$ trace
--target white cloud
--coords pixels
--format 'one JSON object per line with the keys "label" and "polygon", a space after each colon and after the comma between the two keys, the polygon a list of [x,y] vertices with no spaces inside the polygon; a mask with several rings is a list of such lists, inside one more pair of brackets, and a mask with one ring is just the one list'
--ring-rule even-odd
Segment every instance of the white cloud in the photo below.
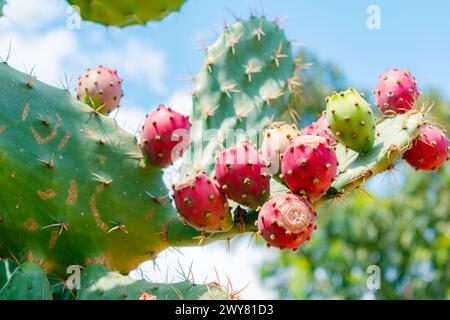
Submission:
{"label": "white cloud", "polygon": [[[276,251],[257,246],[254,242],[248,247],[248,236],[245,238],[231,241],[231,249],[228,253],[224,242],[220,242],[202,247],[180,248],[178,252],[174,250],[167,250],[160,254],[156,261],[156,266],[151,261],[144,263],[141,267],[146,279],[156,282],[176,282],[181,280],[177,270],[180,270],[179,265],[183,266],[184,271],[188,273],[192,261],[192,272],[197,283],[209,282],[213,282],[217,280],[216,269],[219,276],[221,284],[227,284],[227,277],[228,275],[235,291],[246,287],[240,297],[244,299],[276,299],[276,293],[265,287],[263,287],[259,279],[259,268],[263,260],[277,258]],[[138,273],[134,270],[131,274],[132,277],[138,277]]]}
{"label": "white cloud", "polygon": [[76,39],[71,32],[63,28],[58,28],[49,31],[38,37],[16,32],[0,33],[0,47],[1,51],[0,55],[4,58],[6,57],[8,48],[10,43],[12,48],[10,57],[8,63],[14,67],[24,72],[30,72],[34,67],[34,74],[41,80],[53,84],[59,84],[65,71],[64,60],[73,54],[77,47],[77,43]]}
{"label": "white cloud", "polygon": [[168,102],[168,106],[169,106],[174,110],[182,114],[186,115],[190,115],[192,111],[192,97],[187,91],[179,91],[174,93],[170,98]]}
{"label": "white cloud", "polygon": [[123,83],[131,82],[134,78],[134,82],[141,81],[140,85],[149,89],[158,94],[163,94],[167,92],[167,87],[165,83],[165,78],[168,70],[168,66],[166,60],[166,56],[162,50],[155,48],[136,39],[132,38],[124,42],[121,48],[114,47],[103,50],[93,51],[86,52],[81,59],[81,63],[88,67],[96,65],[103,65],[117,69],[119,74],[126,81]]}
{"label": "white cloud", "polygon": [[4,14],[9,21],[14,25],[20,28],[27,29],[33,29],[44,26],[49,22],[60,17],[64,14],[66,6],[64,2],[60,0],[8,0],[4,10]]}

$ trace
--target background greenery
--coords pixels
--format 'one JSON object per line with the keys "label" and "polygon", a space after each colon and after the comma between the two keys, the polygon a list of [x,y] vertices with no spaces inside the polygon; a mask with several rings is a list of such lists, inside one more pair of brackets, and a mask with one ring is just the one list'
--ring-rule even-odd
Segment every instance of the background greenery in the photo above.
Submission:
{"label": "background greenery", "polygon": [[[387,172],[368,185],[366,191],[361,190],[321,207],[318,222],[319,228],[313,236],[311,242],[303,245],[298,252],[282,252],[277,260],[265,262],[259,271],[266,286],[276,289],[279,299],[361,299],[365,298],[388,299],[450,299],[450,218],[449,201],[450,169],[447,164],[437,172],[416,172],[403,163],[398,163],[394,172]],[[321,61],[310,52],[300,52],[299,56],[309,68],[302,70],[300,76],[303,82],[303,97],[295,101],[297,109],[302,116],[301,125],[311,123],[324,108],[323,98],[334,90],[346,89],[348,85],[344,75],[335,64]],[[432,113],[443,126],[450,121],[450,105],[437,90],[427,88],[420,102],[434,103]],[[368,275],[366,271],[369,265],[378,265],[381,270],[381,289],[369,290],[366,285]]]}

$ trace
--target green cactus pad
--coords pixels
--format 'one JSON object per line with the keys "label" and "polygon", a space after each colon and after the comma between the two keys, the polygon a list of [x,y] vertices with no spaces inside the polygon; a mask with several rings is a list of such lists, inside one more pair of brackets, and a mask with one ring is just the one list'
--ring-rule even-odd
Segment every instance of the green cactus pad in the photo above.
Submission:
{"label": "green cactus pad", "polygon": [[8,259],[0,259],[0,289],[8,282],[11,277],[12,273],[16,268],[17,264],[12,261]]}
{"label": "green cactus pad", "polygon": [[67,92],[51,87],[13,69],[5,64],[0,64],[0,92],[9,94],[0,94],[0,190],[0,254],[8,258],[13,254],[20,260],[39,262],[49,272],[65,275],[66,266],[75,264],[84,265],[101,262],[123,272],[128,271],[167,247],[166,234],[169,222],[176,218],[176,213],[166,196],[168,192],[162,181],[162,172],[158,169],[144,166],[142,154],[134,136],[120,129],[114,120],[92,112],[90,108],[71,98]]}
{"label": "green cactus pad", "polygon": [[81,16],[83,19],[110,26],[124,27],[130,25],[141,24],[145,24],[149,21],[154,20],[160,20],[169,14],[180,9],[185,0],[119,0],[115,1],[107,0],[68,0],[69,3],[79,7]]}
{"label": "green cactus pad", "polygon": [[[233,133],[237,130],[241,130],[252,143],[257,143],[258,131],[273,121],[279,120],[286,115],[288,107],[289,89],[297,83],[293,77],[296,66],[292,52],[291,46],[283,30],[275,23],[263,18],[253,17],[247,20],[241,21],[226,27],[224,31],[214,43],[206,49],[206,58],[200,71],[195,78],[195,87],[193,95],[193,113],[191,118],[193,122],[193,142],[191,151],[186,160],[191,166],[204,168],[208,173],[212,170],[215,152],[221,150],[222,146],[230,147],[239,141],[234,140]],[[249,130],[254,130],[248,137]]]}
{"label": "green cactus pad", "polygon": [[144,280],[136,280],[112,271],[101,265],[90,265],[81,273],[81,288],[77,294],[77,300],[137,300],[145,298],[159,300],[227,300],[231,297],[216,284],[207,284],[201,285],[187,281],[171,284],[165,284],[151,283]]}
{"label": "green cactus pad", "polygon": [[11,275],[9,280],[0,291],[0,300],[52,300],[52,289],[46,275],[45,271],[37,264],[26,262],[17,267]]}
{"label": "green cactus pad", "polygon": [[327,119],[330,125],[330,128],[338,141],[345,146],[358,152],[368,152],[373,146],[375,138],[375,121],[370,106],[363,97],[364,96],[352,88],[343,92],[335,93],[326,99],[327,103],[326,114]]}

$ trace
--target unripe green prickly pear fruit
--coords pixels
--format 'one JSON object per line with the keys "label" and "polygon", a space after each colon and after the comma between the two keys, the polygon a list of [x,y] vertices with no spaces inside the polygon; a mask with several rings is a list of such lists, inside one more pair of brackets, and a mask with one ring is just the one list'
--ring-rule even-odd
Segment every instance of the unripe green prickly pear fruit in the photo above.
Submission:
{"label": "unripe green prickly pear fruit", "polygon": [[326,98],[327,105],[326,110],[326,116],[331,130],[339,142],[345,146],[360,153],[368,152],[373,146],[375,138],[375,119],[372,113],[370,106],[364,98],[364,95],[359,93],[354,89],[349,89],[339,93],[334,92],[332,96]]}

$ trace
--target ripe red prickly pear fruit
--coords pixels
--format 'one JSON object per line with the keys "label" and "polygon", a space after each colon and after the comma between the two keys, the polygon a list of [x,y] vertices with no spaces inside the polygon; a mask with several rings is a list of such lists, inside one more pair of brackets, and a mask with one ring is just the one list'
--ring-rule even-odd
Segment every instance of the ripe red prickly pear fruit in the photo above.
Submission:
{"label": "ripe red prickly pear fruit", "polygon": [[102,114],[108,114],[119,106],[120,101],[123,94],[121,82],[123,81],[118,76],[117,71],[101,66],[93,69],[88,69],[84,75],[80,77],[76,91],[77,99],[87,104]]}
{"label": "ripe red prickly pear fruit", "polygon": [[262,144],[261,149],[262,156],[265,161],[270,164],[270,169],[269,167],[270,174],[275,175],[281,173],[280,157],[284,152],[289,145],[290,140],[299,135],[296,125],[285,124],[280,125],[274,125],[269,128],[265,130]]}
{"label": "ripe red prickly pear fruit", "polygon": [[187,176],[185,180],[173,186],[175,204],[178,211],[188,225],[205,232],[216,232],[229,231],[232,227],[233,223],[230,208],[226,196],[222,193],[218,184],[201,171],[198,171]]}
{"label": "ripe red prickly pear fruit", "polygon": [[428,125],[422,127],[419,137],[413,141],[411,148],[404,153],[403,158],[413,167],[417,170],[425,170],[429,171],[438,169],[441,166],[449,159],[450,144],[445,131],[439,128]]}
{"label": "ripe red prickly pear fruit", "polygon": [[141,137],[141,148],[143,152],[154,166],[165,168],[183,156],[191,141],[190,132],[191,125],[189,121],[189,117],[181,114],[160,104],[157,109],[147,116],[142,128]]}
{"label": "ripe red prickly pear fruit", "polygon": [[387,71],[387,72],[380,76],[379,80],[374,92],[376,104],[384,114],[402,114],[413,108],[420,94],[417,88],[416,81],[415,79],[408,70],[401,70],[394,68]]}
{"label": "ripe red prickly pear fruit", "polygon": [[236,146],[221,152],[216,159],[215,168],[215,176],[223,191],[225,191],[229,198],[240,204],[247,206],[254,209],[263,204],[270,194],[270,176],[268,173],[268,169],[266,164],[255,148],[254,148],[246,141]]}
{"label": "ripe red prickly pear fruit", "polygon": [[337,160],[335,152],[333,148],[329,146],[325,138],[317,136],[308,135],[304,135],[292,140],[289,147],[284,152],[281,165],[282,169],[283,178],[286,183],[292,192],[304,195],[313,200],[320,198],[329,188],[336,177],[337,169]]}
{"label": "ripe red prickly pear fruit", "polygon": [[308,200],[296,195],[288,193],[282,193],[274,196],[261,207],[258,218],[258,227],[268,246],[274,246],[283,249],[292,249],[297,250],[298,246],[307,241],[310,237],[312,232],[316,227],[314,223],[316,214]]}
{"label": "ripe red prickly pear fruit", "polygon": [[317,121],[308,126],[304,128],[300,131],[300,135],[314,135],[324,137],[327,141],[329,145],[334,145],[336,144],[336,140],[332,132],[331,132],[329,124],[325,114],[323,114]]}

